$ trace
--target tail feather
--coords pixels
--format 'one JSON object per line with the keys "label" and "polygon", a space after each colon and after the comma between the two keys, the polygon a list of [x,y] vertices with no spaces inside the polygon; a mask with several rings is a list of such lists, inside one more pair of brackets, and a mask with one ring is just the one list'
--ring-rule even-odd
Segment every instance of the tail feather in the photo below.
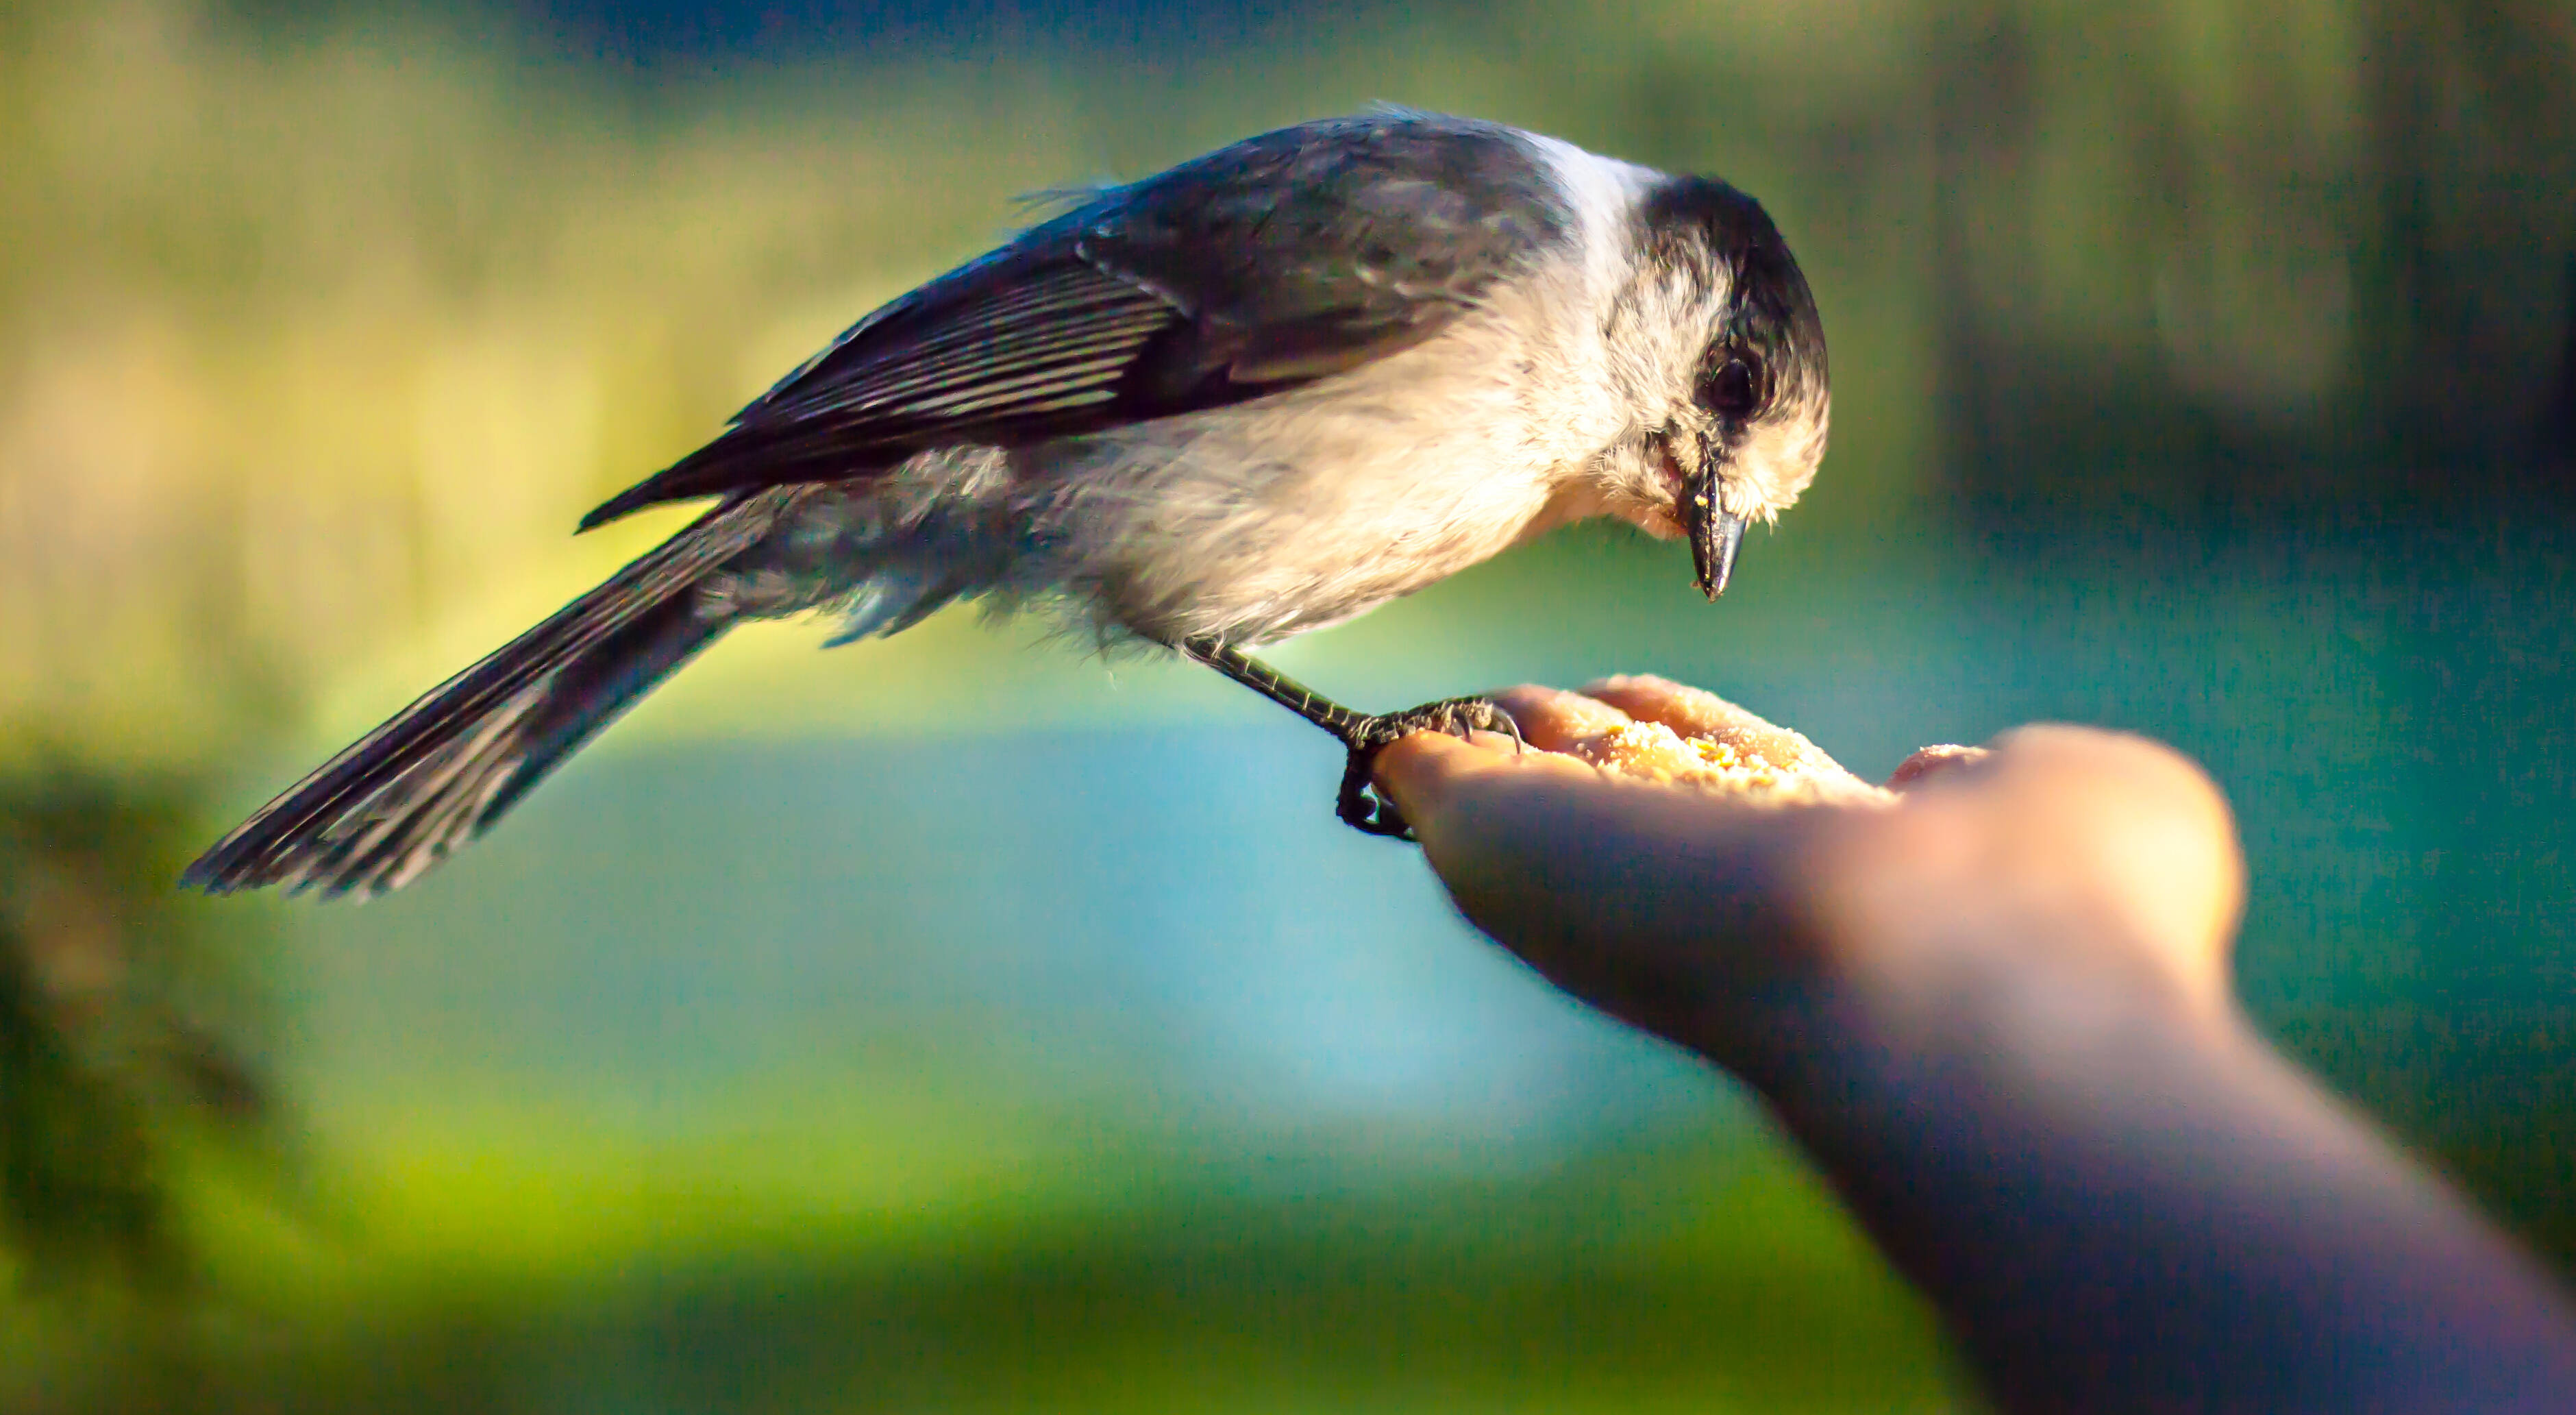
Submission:
{"label": "tail feather", "polygon": [[364,897],[408,883],[488,827],[548,771],[732,625],[731,616],[704,613],[691,591],[699,579],[760,539],[777,519],[778,493],[761,493],[728,502],[515,640],[433,690],[335,757],[228,834],[187,869],[180,883],[217,894],[270,885]]}

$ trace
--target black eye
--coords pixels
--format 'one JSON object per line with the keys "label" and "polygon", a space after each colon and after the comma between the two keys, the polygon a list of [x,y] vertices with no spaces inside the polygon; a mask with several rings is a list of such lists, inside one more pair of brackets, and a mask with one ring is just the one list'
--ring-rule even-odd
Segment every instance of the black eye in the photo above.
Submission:
{"label": "black eye", "polygon": [[1706,377],[1701,392],[1702,404],[1723,419],[1737,422],[1750,417],[1757,407],[1758,381],[1754,365],[1744,357],[1730,357]]}

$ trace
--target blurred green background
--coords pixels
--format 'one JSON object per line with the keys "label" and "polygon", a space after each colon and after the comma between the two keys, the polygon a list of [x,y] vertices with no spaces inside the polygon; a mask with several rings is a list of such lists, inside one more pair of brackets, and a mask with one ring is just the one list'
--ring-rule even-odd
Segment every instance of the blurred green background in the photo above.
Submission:
{"label": "blurred green background", "polygon": [[670,516],[570,539],[580,510],[676,456],[850,319],[1006,231],[1021,191],[1143,173],[1245,133],[1382,99],[1507,119],[1646,163],[1725,174],[1770,204],[1819,291],[1838,374],[1835,450],[1809,502],[1746,550],[1736,591],[1702,605],[1677,549],[1581,527],[1278,655],[1283,667],[1361,705],[1638,670],[1701,682],[1808,732],[1860,771],[2041,716],[2141,729],[2200,756],[2235,799],[2255,868],[2243,991],[2264,1028],[2453,1172],[2562,1265],[2576,1263],[2576,471],[2576,11],[2561,2],[1746,0],[1746,4],[840,3],[0,3],[0,1308],[0,1408],[14,1410],[1952,1410],[1972,1406],[1927,1319],[1728,1083],[1549,994],[1454,920],[1414,855],[1334,825],[1330,744],[1203,671],[1119,663],[954,612],[900,639],[818,654],[811,625],[739,633],[578,760],[478,848],[406,893],[362,908],[172,895],[184,859],[316,759],[670,528]]}

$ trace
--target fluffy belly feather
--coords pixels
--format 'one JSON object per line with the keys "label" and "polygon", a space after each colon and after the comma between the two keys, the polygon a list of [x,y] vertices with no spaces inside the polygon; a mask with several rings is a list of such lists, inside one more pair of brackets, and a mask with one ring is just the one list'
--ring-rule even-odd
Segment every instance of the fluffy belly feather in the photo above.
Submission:
{"label": "fluffy belly feather", "polygon": [[1215,414],[1175,419],[1014,455],[1034,541],[1053,579],[1109,626],[1166,642],[1206,635],[1249,646],[1339,622],[1486,559],[1536,531],[1600,510],[1581,498],[1579,468],[1617,437],[1596,389],[1556,360],[1482,346],[1473,328],[1345,379]]}
{"label": "fluffy belly feather", "polygon": [[951,599],[988,596],[998,608],[1046,602],[1109,639],[1132,636],[1169,644],[1201,635],[1248,647],[1345,620],[1479,562],[1540,531],[1605,510],[1581,470],[1622,437],[1582,331],[1535,343],[1498,344],[1495,321],[1473,321],[1451,334],[1352,374],[1253,403],[1015,449],[953,448],[921,454],[882,479],[811,487],[771,536],[708,585],[731,612],[762,615],[838,606],[852,616],[852,633],[892,632]]}

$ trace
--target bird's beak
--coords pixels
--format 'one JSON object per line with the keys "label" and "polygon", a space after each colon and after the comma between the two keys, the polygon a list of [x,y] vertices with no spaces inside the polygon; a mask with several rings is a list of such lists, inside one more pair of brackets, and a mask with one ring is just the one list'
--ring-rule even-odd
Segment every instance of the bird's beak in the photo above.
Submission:
{"label": "bird's beak", "polygon": [[1685,528],[1692,549],[1697,585],[1711,601],[1718,597],[1728,585],[1746,524],[1744,517],[1724,512],[1717,503],[1715,474],[1705,471],[1691,478],[1682,508]]}

